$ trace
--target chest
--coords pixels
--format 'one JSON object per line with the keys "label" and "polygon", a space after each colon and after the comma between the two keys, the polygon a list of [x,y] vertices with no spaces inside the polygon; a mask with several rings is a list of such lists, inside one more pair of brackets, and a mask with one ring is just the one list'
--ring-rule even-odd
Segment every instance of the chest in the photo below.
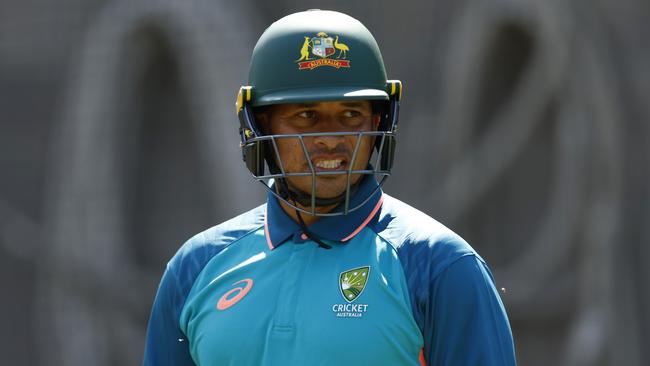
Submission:
{"label": "chest", "polygon": [[181,316],[181,327],[187,336],[193,358],[201,365],[330,365],[347,364],[402,365],[417,364],[417,357],[422,344],[422,336],[413,318],[403,271],[392,249],[375,236],[367,234],[358,236],[347,245],[334,245],[332,249],[323,249],[308,241],[300,244],[288,242],[271,251],[265,250],[263,245],[252,242],[237,248],[230,248],[211,260],[198,278],[187,300]]}

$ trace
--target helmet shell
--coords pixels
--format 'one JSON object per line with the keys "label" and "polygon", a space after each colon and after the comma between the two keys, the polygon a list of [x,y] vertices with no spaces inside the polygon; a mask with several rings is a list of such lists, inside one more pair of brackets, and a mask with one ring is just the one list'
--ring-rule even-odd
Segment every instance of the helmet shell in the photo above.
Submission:
{"label": "helmet shell", "polygon": [[275,104],[343,100],[388,100],[386,74],[382,56],[376,41],[367,28],[355,18],[335,11],[311,10],[284,16],[268,27],[258,41],[253,51],[250,65],[249,84],[252,88],[251,103],[252,107]]}

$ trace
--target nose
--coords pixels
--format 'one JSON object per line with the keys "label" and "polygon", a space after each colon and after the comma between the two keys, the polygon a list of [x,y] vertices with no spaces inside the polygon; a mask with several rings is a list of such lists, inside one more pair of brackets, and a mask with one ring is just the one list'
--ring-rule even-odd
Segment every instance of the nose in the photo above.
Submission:
{"label": "nose", "polygon": [[[336,118],[336,116],[326,115],[328,116],[322,116],[319,125],[319,132],[327,133],[330,132],[349,132],[349,130],[344,127],[343,123]],[[345,142],[347,135],[325,135],[321,136],[314,137],[314,142],[317,146],[328,149],[333,149],[337,146]]]}
{"label": "nose", "polygon": [[345,135],[325,135],[321,136],[314,137],[314,144],[320,148],[323,148],[328,150],[332,150],[345,142]]}

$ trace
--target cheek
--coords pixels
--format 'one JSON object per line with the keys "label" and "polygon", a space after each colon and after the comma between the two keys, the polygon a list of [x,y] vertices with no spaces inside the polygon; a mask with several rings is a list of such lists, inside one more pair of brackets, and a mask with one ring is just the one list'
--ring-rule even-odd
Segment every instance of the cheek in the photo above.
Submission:
{"label": "cheek", "polygon": [[[372,153],[372,150],[374,146],[374,138],[371,136],[364,136],[361,141],[355,162],[354,166],[359,166],[363,165],[364,167],[370,157]],[[354,149],[356,143],[356,139],[351,142],[352,149]]]}
{"label": "cheek", "polygon": [[282,160],[282,162],[285,166],[289,166],[293,164],[299,163],[305,160],[304,155],[303,149],[299,141],[295,141],[298,139],[288,139],[278,139],[277,142],[278,151]]}

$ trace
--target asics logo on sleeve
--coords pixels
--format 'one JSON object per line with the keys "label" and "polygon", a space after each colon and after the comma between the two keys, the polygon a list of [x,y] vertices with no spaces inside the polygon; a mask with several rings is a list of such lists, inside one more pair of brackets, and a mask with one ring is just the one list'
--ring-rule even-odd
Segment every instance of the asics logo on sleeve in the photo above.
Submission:
{"label": "asics logo on sleeve", "polygon": [[249,292],[253,285],[253,279],[244,279],[237,282],[233,283],[233,287],[234,286],[245,283],[245,285],[236,287],[230,290],[223,295],[219,300],[216,306],[217,310],[224,310],[234,305],[242,299]]}

